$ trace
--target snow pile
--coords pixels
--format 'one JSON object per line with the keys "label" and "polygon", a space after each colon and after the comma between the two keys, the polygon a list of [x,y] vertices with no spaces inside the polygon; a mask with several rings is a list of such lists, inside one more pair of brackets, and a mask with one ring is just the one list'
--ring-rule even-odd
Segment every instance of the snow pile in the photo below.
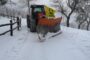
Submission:
{"label": "snow pile", "polygon": [[31,33],[29,29],[27,29],[25,21],[26,23],[26,20],[24,19],[22,19],[22,27],[21,31],[14,30],[16,31],[14,31],[14,35],[15,36],[11,37],[8,32],[6,35],[2,36],[0,36],[0,60],[90,60],[90,31],[79,30],[77,29],[69,28],[62,26],[61,25],[61,29],[63,33],[53,38],[49,39],[48,39],[44,42],[42,42],[42,43],[38,41],[38,38],[36,33]]}

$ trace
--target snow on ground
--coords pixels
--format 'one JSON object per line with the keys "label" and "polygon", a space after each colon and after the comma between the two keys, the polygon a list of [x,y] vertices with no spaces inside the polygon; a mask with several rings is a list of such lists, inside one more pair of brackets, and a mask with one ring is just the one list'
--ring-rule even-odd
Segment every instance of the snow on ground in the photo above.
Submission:
{"label": "snow on ground", "polygon": [[[70,28],[64,27],[66,26],[61,26],[61,29],[63,33],[53,38],[49,39],[48,39],[44,42],[39,42],[38,38],[36,33],[31,33],[29,29],[27,29],[26,24],[26,20],[24,19],[22,19],[22,26],[21,31],[19,31],[15,30],[14,32],[14,36],[11,37],[8,32],[6,35],[0,36],[0,60],[90,60],[90,31],[81,30]],[[5,29],[7,29],[6,27]]]}
{"label": "snow on ground", "polygon": [[10,23],[9,22],[10,19],[5,17],[1,17],[0,15],[0,24]]}
{"label": "snow on ground", "polygon": [[[5,24],[10,24],[10,22],[11,18],[3,17],[0,16],[0,25]],[[2,33],[8,30],[10,30],[10,26],[3,26],[5,27],[0,27],[0,33]],[[18,25],[16,24],[14,24],[13,27],[14,28]],[[15,22],[15,20],[12,21]]]}
{"label": "snow on ground", "polygon": [[[1,17],[0,15],[0,25],[3,24],[5,24],[10,23],[10,19],[5,17]],[[9,25],[8,27],[6,26],[4,27],[0,27],[0,33],[4,32],[10,29]],[[5,28],[6,28],[6,29],[5,30]]]}

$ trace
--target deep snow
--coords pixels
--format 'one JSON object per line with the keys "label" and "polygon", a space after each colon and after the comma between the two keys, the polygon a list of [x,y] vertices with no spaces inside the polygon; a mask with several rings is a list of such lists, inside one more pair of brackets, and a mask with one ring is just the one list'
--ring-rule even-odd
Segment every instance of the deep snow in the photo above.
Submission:
{"label": "deep snow", "polygon": [[[21,31],[19,31],[15,30],[14,32],[14,36],[11,37],[8,32],[6,35],[0,36],[0,60],[90,60],[90,31],[81,30],[70,28],[64,27],[66,26],[61,26],[62,34],[59,35],[53,38],[49,39],[48,39],[44,42],[39,42],[38,38],[36,33],[31,33],[29,29],[27,29],[26,24],[26,20],[24,19],[22,19],[22,26]],[[47,36],[48,36],[51,34],[49,33]],[[1,32],[3,30],[1,29],[0,29]],[[8,27],[4,28],[4,29],[8,29],[6,28]]]}

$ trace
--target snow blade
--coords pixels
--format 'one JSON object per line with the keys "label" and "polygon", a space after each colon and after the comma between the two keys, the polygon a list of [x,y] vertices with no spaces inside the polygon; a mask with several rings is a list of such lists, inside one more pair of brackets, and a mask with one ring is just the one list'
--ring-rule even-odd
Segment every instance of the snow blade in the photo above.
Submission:
{"label": "snow blade", "polygon": [[61,34],[63,32],[61,31],[53,35],[48,38],[49,39],[53,37],[55,37]]}
{"label": "snow blade", "polygon": [[61,34],[63,32],[61,31],[60,31],[56,33],[46,38],[47,37],[43,37],[43,34],[38,34],[38,37],[40,42],[43,42],[47,39],[51,39],[49,38],[55,37]]}
{"label": "snow blade", "polygon": [[46,40],[44,36],[43,38],[43,34],[38,34],[38,37],[40,42],[44,42]]}

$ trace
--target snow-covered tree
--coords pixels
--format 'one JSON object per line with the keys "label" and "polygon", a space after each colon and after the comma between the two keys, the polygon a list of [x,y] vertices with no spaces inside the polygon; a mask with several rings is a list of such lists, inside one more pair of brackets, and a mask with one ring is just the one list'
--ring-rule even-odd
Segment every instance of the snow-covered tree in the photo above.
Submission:
{"label": "snow-covered tree", "polygon": [[34,0],[19,0],[19,1],[28,7],[28,12],[30,16],[30,2]]}
{"label": "snow-covered tree", "polygon": [[[78,27],[79,29],[82,24],[86,25],[86,29],[89,30],[90,20],[90,1],[88,0],[80,0],[80,2],[77,7],[76,9],[76,13],[77,11],[79,15],[78,14],[77,20],[79,23]],[[87,22],[86,23],[86,24],[83,23]]]}
{"label": "snow-covered tree", "polygon": [[0,5],[2,5],[6,4],[8,0],[0,0]]}

